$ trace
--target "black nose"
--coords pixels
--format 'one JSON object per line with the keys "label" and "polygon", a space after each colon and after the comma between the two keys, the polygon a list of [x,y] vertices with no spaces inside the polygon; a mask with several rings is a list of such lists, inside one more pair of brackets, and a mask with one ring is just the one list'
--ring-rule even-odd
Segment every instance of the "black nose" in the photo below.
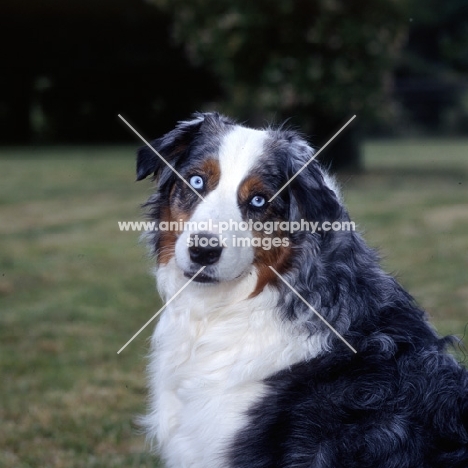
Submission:
{"label": "black nose", "polygon": [[221,255],[223,247],[220,237],[218,235],[210,234],[197,234],[190,237],[189,253],[191,261],[204,266],[210,265],[216,263],[219,259]]}

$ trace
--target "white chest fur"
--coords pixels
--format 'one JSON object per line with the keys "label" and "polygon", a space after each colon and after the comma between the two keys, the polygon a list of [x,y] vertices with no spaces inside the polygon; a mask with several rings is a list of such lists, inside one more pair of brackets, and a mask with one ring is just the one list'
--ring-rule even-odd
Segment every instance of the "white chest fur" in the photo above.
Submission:
{"label": "white chest fur", "polygon": [[[164,311],[153,336],[149,368],[151,393],[150,412],[144,421],[150,437],[155,439],[168,468],[226,468],[225,453],[236,432],[247,424],[246,411],[257,400],[262,397],[264,389],[263,379],[292,364],[317,355],[321,348],[322,337],[306,335],[290,323],[281,321],[275,306],[277,302],[276,290],[266,288],[259,296],[249,299],[248,294],[253,288],[256,278],[249,277],[225,290],[220,286],[203,286],[192,284]],[[166,270],[159,278],[167,284],[168,279]]]}

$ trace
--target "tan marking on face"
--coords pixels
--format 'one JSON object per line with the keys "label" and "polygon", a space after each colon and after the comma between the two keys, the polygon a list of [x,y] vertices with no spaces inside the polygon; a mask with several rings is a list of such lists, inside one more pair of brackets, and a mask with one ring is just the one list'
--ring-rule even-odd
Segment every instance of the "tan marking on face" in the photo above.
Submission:
{"label": "tan marking on face", "polygon": [[243,181],[238,191],[238,196],[240,203],[244,202],[248,200],[255,195],[261,193],[265,193],[265,187],[262,180],[256,176],[252,176]]}
{"label": "tan marking on face", "polygon": [[200,168],[201,173],[199,174],[204,176],[206,183],[206,191],[209,192],[215,189],[219,182],[220,178],[220,170],[219,161],[215,159],[207,159],[203,161],[203,162]]}
{"label": "tan marking on face", "polygon": [[[159,254],[158,259],[159,263],[163,265],[168,263],[175,254],[175,245],[178,237],[181,231],[169,229],[161,232],[159,240]],[[168,223],[175,222],[179,223],[180,221],[184,222],[188,221],[190,217],[190,213],[186,213],[176,209],[172,209],[168,206],[162,207],[161,213],[160,222],[166,222]]]}
{"label": "tan marking on face", "polygon": [[[180,207],[184,205],[183,200],[179,207],[176,200],[174,200],[174,193],[176,185],[174,184],[170,192],[168,205],[164,206],[161,210],[160,222],[166,222],[169,226],[171,222],[178,222],[177,230],[171,230],[161,231],[159,242],[159,257],[158,259],[160,264],[167,264],[175,254],[175,245],[179,236],[182,231],[179,230],[179,224],[189,221],[198,204],[193,205],[192,209],[187,211]],[[194,168],[193,172],[203,177],[206,184],[206,191],[213,191],[219,182],[220,176],[220,170],[218,161],[214,159],[205,159],[198,168]],[[190,188],[183,186],[181,194],[189,194]]]}
{"label": "tan marking on face", "polygon": [[[291,245],[285,246],[281,245],[277,247],[272,246],[268,250],[260,246],[255,248],[253,265],[257,268],[258,276],[256,287],[249,297],[253,297],[261,293],[265,286],[269,283],[276,283],[278,279],[268,266],[272,266],[279,272],[283,271],[287,268],[291,254]],[[267,198],[269,194],[261,178],[254,176],[249,176],[241,185],[239,189],[238,196],[240,203],[248,201],[257,194],[261,194]],[[261,243],[267,238],[273,239],[278,237],[281,241],[284,239],[289,239],[286,232],[278,231],[268,234],[262,231],[257,231],[253,229],[252,234],[255,238],[259,238]],[[258,221],[263,222],[268,221],[269,207],[266,207],[264,214]]]}
{"label": "tan marking on face", "polygon": [[[286,270],[289,266],[292,253],[291,241],[289,239],[289,245],[287,246],[281,245],[277,247],[272,246],[269,250],[259,247],[255,247],[255,255],[253,264],[257,268],[258,276],[256,287],[249,297],[254,297],[262,292],[265,286],[269,283],[277,283],[278,279],[276,275],[268,266],[272,266],[280,274]],[[273,238],[288,239],[287,234],[280,231],[267,235],[265,233],[254,231],[253,233],[255,237],[266,238],[268,237]]]}

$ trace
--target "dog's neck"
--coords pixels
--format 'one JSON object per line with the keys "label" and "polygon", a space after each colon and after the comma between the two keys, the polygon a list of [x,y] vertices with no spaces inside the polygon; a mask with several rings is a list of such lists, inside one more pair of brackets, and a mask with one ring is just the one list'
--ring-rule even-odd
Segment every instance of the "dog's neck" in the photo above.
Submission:
{"label": "dog's neck", "polygon": [[[155,272],[156,279],[159,292],[164,302],[168,302],[176,295],[179,297],[174,300],[179,302],[185,298],[191,302],[187,304],[194,316],[205,317],[213,313],[218,313],[222,310],[235,308],[236,304],[240,303],[248,299],[255,289],[257,282],[257,274],[254,269],[241,277],[235,280],[223,283],[208,284],[200,283],[193,281],[179,294],[177,293],[190,281],[175,264],[174,258],[169,263],[158,268]],[[276,307],[275,298],[271,296],[272,301],[264,305],[268,307]]]}
{"label": "dog's neck", "polygon": [[[150,438],[158,438],[162,455],[170,461],[169,467],[188,466],[188,461],[199,467],[225,467],[222,456],[228,448],[226,444],[246,423],[246,413],[249,407],[266,392],[265,379],[296,363],[313,358],[323,350],[324,335],[320,333],[312,335],[297,322],[283,320],[277,307],[280,292],[268,284],[258,296],[249,297],[256,286],[257,275],[253,272],[235,281],[211,285],[191,283],[169,304],[162,314],[152,341],[152,356],[149,371],[154,393],[151,398],[151,413],[144,421]],[[188,281],[173,262],[158,268],[156,275],[163,300],[168,303]],[[223,414],[221,425],[218,418],[221,410]]]}

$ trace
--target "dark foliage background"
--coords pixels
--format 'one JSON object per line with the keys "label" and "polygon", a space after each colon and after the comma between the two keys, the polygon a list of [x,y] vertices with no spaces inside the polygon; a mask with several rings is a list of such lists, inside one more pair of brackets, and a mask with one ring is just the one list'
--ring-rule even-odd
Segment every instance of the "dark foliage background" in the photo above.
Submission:
{"label": "dark foliage background", "polygon": [[462,0],[355,0],[284,0],[280,2],[236,0],[84,0],[80,2],[17,0],[5,0],[0,7],[1,18],[0,43],[3,71],[0,77],[0,144],[61,143],[101,143],[133,141],[133,135],[123,128],[116,114],[121,113],[148,137],[158,136],[195,110],[219,109],[253,125],[279,123],[290,117],[290,124],[311,135],[312,143],[320,147],[353,113],[359,118],[326,153],[336,167],[359,165],[359,141],[363,135],[379,136],[416,134],[463,135],[468,127],[468,4]]}

